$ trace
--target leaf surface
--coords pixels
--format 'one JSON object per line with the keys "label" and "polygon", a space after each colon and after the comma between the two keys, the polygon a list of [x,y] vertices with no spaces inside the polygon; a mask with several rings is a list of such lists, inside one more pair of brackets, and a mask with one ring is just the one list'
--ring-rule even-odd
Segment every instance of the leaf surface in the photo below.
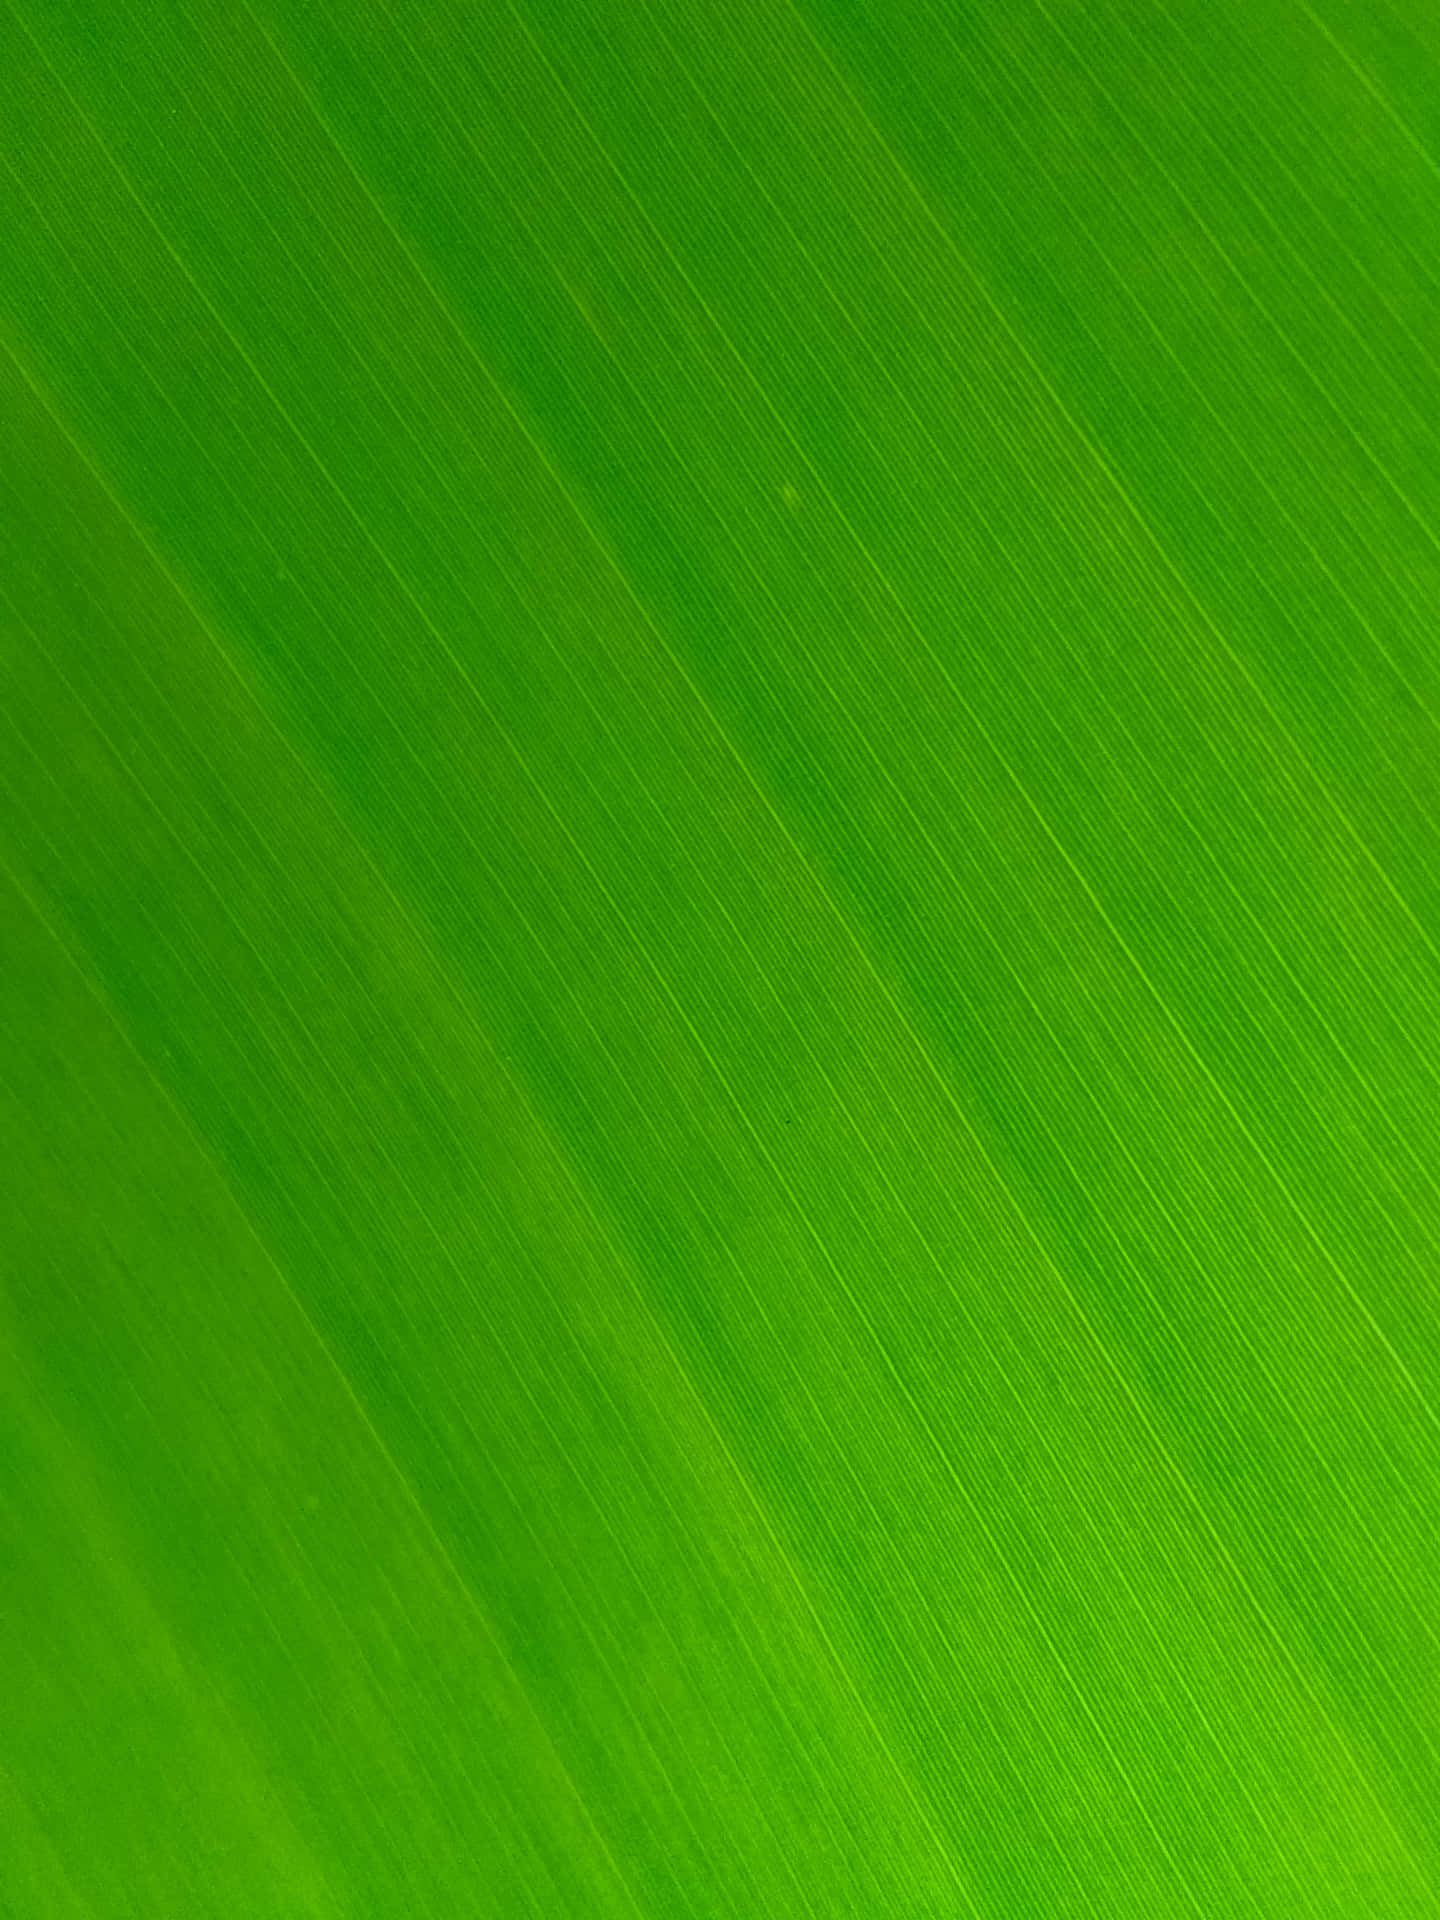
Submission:
{"label": "leaf surface", "polygon": [[1437,1915],[1440,1892],[1440,26],[1413,0],[1334,1],[470,0],[4,0],[0,22],[0,1701],[0,1910],[20,1916],[569,1916],[680,1920]]}

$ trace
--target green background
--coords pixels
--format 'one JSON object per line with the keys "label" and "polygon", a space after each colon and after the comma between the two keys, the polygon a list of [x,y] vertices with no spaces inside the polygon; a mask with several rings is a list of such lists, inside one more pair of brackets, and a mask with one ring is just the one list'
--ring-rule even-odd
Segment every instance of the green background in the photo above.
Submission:
{"label": "green background", "polygon": [[0,18],[0,1906],[4,1916],[574,1916],[579,1920],[1440,1916],[1440,11],[1410,0],[6,0]]}

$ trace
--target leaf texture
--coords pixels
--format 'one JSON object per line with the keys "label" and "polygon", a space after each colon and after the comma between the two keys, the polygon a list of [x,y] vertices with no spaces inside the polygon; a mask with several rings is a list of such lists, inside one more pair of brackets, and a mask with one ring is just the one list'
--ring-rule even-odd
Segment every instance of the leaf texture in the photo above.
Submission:
{"label": "leaf texture", "polygon": [[1440,14],[1403,0],[105,0],[0,0],[0,1913],[30,1916],[574,1916],[574,1920],[1440,1916]]}

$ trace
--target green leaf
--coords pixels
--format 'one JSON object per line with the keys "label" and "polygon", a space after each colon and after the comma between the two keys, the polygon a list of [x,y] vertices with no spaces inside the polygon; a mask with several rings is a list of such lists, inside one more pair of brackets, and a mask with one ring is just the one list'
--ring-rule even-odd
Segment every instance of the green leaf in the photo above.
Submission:
{"label": "green leaf", "polygon": [[485,0],[4,0],[0,49],[0,1913],[31,1916],[996,1920],[1440,1915],[1440,15],[1415,0]]}

